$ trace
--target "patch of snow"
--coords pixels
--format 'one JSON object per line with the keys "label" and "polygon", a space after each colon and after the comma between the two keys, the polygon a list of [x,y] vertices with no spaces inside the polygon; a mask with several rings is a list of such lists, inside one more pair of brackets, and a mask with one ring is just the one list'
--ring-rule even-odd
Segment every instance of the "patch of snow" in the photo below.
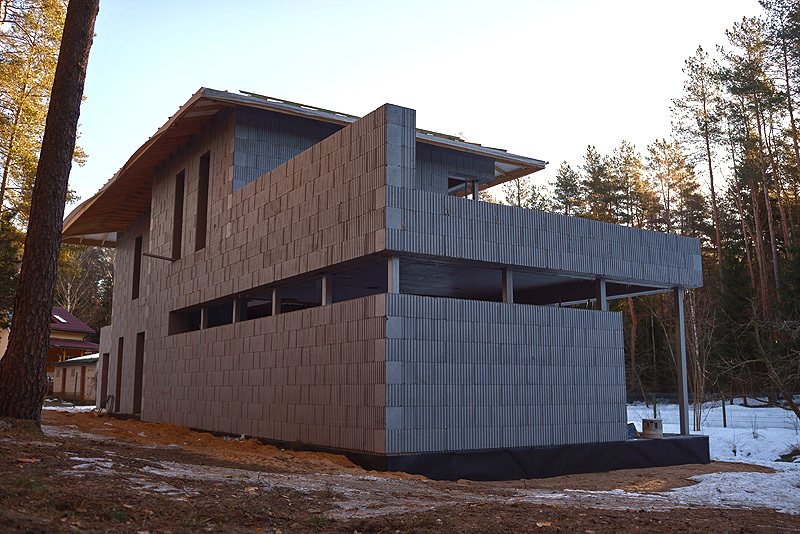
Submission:
{"label": "patch of snow", "polygon": [[[741,462],[770,467],[777,472],[773,473],[746,472],[705,474],[693,477],[699,484],[672,490],[669,497],[690,503],[727,506],[764,507],[792,514],[800,514],[800,464],[777,461],[779,457],[794,448],[800,449],[800,422],[793,412],[777,407],[750,407],[726,404],[726,426],[723,426],[722,405],[718,403],[704,403],[701,413],[701,429],[690,434],[709,436],[710,460],[718,461]],[[673,404],[662,404],[657,407],[658,415],[663,421],[665,433],[680,433],[679,407]],[[654,417],[652,408],[639,403],[628,405],[628,421],[641,430],[641,419]],[[690,426],[693,421],[690,406]]]}
{"label": "patch of snow", "polygon": [[82,404],[77,406],[43,406],[42,409],[45,410],[51,410],[69,412],[86,412],[91,411],[95,409],[94,405],[83,406]]}

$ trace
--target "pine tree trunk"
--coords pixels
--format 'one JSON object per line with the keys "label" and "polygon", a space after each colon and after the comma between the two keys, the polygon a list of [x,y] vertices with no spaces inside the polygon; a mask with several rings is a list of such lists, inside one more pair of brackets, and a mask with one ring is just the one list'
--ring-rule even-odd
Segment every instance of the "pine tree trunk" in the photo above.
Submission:
{"label": "pine tree trunk", "polygon": [[[767,133],[767,127],[766,122],[760,110],[760,106],[756,105],[756,114],[758,133],[759,157],[759,169],[762,180],[762,187],[765,199],[765,208],[767,212],[767,216],[768,230],[770,238],[770,246],[773,262],[773,271],[775,287],[776,300],[780,304],[781,300],[778,293],[779,281],[777,254],[773,221],[772,207],[768,196],[767,187],[768,178],[764,152],[765,141]],[[761,225],[759,220],[758,225]]]}
{"label": "pine tree trunk", "polygon": [[[787,107],[790,120],[790,128],[792,136],[795,159],[795,163],[799,182],[800,180],[800,147],[798,141],[798,134],[793,112],[793,104],[791,96],[791,90],[792,86],[789,79],[788,54],[787,48],[785,40],[782,41],[782,52],[784,68],[784,72],[786,87]],[[792,221],[790,220],[786,223],[792,225]],[[787,249],[789,244],[787,242]]]}
{"label": "pine tree trunk", "polygon": [[757,192],[757,185],[755,179],[750,179],[750,188],[753,216],[756,258],[758,266],[759,292],[763,317],[767,317],[768,311],[767,285],[766,266],[766,261],[764,251],[763,234],[759,203],[759,196]]}
{"label": "pine tree trunk", "polygon": [[99,0],[71,0],[68,6],[33,193],[30,219],[21,268],[17,293],[15,297],[13,323],[6,355],[0,362],[0,415],[33,421],[39,426],[42,405],[46,391],[46,357],[49,339],[49,327],[68,180],[76,139],[76,132],[87,65]]}
{"label": "pine tree trunk", "polygon": [[751,230],[745,219],[740,196],[742,195],[737,183],[735,202],[739,216],[742,228],[742,235],[748,266],[749,277],[751,290],[755,293],[755,278],[752,257],[750,250],[750,245],[748,239],[748,234],[753,241],[754,241]]}
{"label": "pine tree trunk", "polygon": [[774,142],[770,142],[770,138],[774,140],[774,126],[772,114],[770,116],[770,135],[766,137],[766,144],[768,155],[770,159],[776,190],[776,196],[779,209],[779,213],[781,218],[781,227],[787,258],[791,260],[792,256],[790,244],[790,222],[787,216],[784,203],[784,197],[783,188],[776,158],[773,150]]}
{"label": "pine tree trunk", "polygon": [[766,183],[762,183],[762,187],[764,195],[767,212],[768,226],[770,237],[772,258],[773,262],[773,271],[775,282],[775,289],[776,299],[779,305],[781,303],[780,288],[778,266],[778,257],[773,222],[773,217],[771,204],[767,188]]}
{"label": "pine tree trunk", "polygon": [[[718,266],[721,266],[722,260],[721,243],[721,239],[719,223],[719,215],[714,182],[713,165],[710,144],[710,135],[707,123],[704,123],[704,136],[710,184],[710,188],[712,204],[712,214],[715,233],[715,244]],[[703,99],[703,112],[707,116],[707,105],[705,97]]]}

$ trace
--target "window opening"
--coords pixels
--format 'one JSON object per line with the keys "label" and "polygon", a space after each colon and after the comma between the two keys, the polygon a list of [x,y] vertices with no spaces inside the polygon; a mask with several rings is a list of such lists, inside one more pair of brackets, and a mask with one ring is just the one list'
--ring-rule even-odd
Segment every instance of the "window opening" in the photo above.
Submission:
{"label": "window opening", "polygon": [[202,250],[206,245],[207,221],[209,184],[210,164],[210,152],[206,152],[200,159],[198,187],[195,246],[195,251]]}
{"label": "window opening", "polygon": [[170,312],[169,318],[168,333],[171,335],[175,334],[200,330],[202,317],[202,311],[199,307],[195,309],[187,310],[179,310]]}
{"label": "window opening", "polygon": [[135,240],[134,253],[132,287],[132,300],[138,299],[140,292],[141,265],[142,255],[142,236],[138,236]]}
{"label": "window opening", "polygon": [[228,301],[220,304],[212,305],[206,307],[207,319],[207,323],[205,327],[209,328],[233,323],[233,317],[234,301]]}
{"label": "window opening", "polygon": [[141,414],[144,358],[145,332],[138,332],[136,340],[133,391],[133,414]]}
{"label": "window opening", "polygon": [[272,298],[273,292],[270,290],[265,292],[252,295],[243,298],[242,312],[242,316],[240,320],[248,320],[255,319],[272,315]]}
{"label": "window opening", "polygon": [[174,212],[172,244],[172,258],[177,259],[181,258],[183,216],[184,206],[184,193],[185,171],[182,171],[176,175],[174,205]]}
{"label": "window opening", "polygon": [[123,359],[124,343],[124,338],[120,337],[118,340],[117,363],[116,368],[115,393],[114,404],[114,411],[119,413],[121,404],[120,402],[122,382]]}

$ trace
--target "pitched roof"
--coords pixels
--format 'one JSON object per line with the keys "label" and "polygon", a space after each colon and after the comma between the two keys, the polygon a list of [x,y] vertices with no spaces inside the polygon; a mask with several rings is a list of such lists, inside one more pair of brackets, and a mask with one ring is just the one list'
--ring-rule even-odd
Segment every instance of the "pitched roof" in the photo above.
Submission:
{"label": "pitched roof", "polygon": [[[212,124],[214,116],[220,109],[237,106],[245,106],[337,124],[346,125],[356,121],[359,117],[246,92],[239,94],[205,88],[201,88],[149,139],[134,153],[120,170],[93,196],[74,209],[64,220],[62,240],[67,243],[107,246],[115,246],[117,235],[150,209],[152,182],[155,169],[204,127]],[[457,137],[417,129],[416,141],[490,157],[495,160],[495,179],[485,186],[495,185],[544,169],[546,162],[467,142]]]}
{"label": "pitched roof", "polygon": [[51,322],[50,327],[51,331],[75,332],[79,333],[92,334],[96,333],[93,329],[64,309],[57,307],[53,307],[51,315]]}
{"label": "pitched roof", "polygon": [[67,339],[51,338],[49,344],[50,347],[62,349],[73,349],[90,350],[95,352],[99,352],[99,346],[98,344],[81,340],[73,340]]}

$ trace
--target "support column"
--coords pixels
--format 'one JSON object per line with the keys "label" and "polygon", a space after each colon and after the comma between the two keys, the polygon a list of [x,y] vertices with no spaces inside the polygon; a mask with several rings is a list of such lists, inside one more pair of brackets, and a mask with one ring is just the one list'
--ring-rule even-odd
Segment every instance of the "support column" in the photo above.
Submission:
{"label": "support column", "polygon": [[321,303],[324,307],[324,305],[328,305],[332,303],[332,276],[328,273],[324,273],[322,277],[322,290]]}
{"label": "support column", "polygon": [[683,297],[683,289],[676,286],[673,290],[673,298],[675,319],[676,351],[677,368],[679,409],[680,419],[680,431],[681,435],[689,435],[688,387],[687,380],[687,370],[686,347],[685,327]]}
{"label": "support column", "polygon": [[392,255],[388,259],[388,293],[400,293],[400,257]]}
{"label": "support column", "polygon": [[502,269],[502,302],[507,303],[513,303],[514,301],[513,296],[514,292],[513,275],[513,270],[507,267]]}
{"label": "support column", "polygon": [[474,180],[472,183],[473,198],[474,202],[479,200],[479,185],[477,180]]}
{"label": "support column", "polygon": [[277,315],[281,313],[280,296],[280,292],[278,288],[273,288],[272,293],[272,316]]}
{"label": "support column", "polygon": [[596,301],[596,309],[602,311],[609,311],[606,288],[606,282],[605,278],[600,278],[596,280],[596,293],[595,297]]}
{"label": "support column", "polygon": [[246,298],[236,298],[233,302],[233,323],[237,323],[246,320]]}
{"label": "support column", "polygon": [[203,306],[201,309],[201,315],[200,328],[203,329],[209,328],[208,327],[209,311],[207,306]]}

